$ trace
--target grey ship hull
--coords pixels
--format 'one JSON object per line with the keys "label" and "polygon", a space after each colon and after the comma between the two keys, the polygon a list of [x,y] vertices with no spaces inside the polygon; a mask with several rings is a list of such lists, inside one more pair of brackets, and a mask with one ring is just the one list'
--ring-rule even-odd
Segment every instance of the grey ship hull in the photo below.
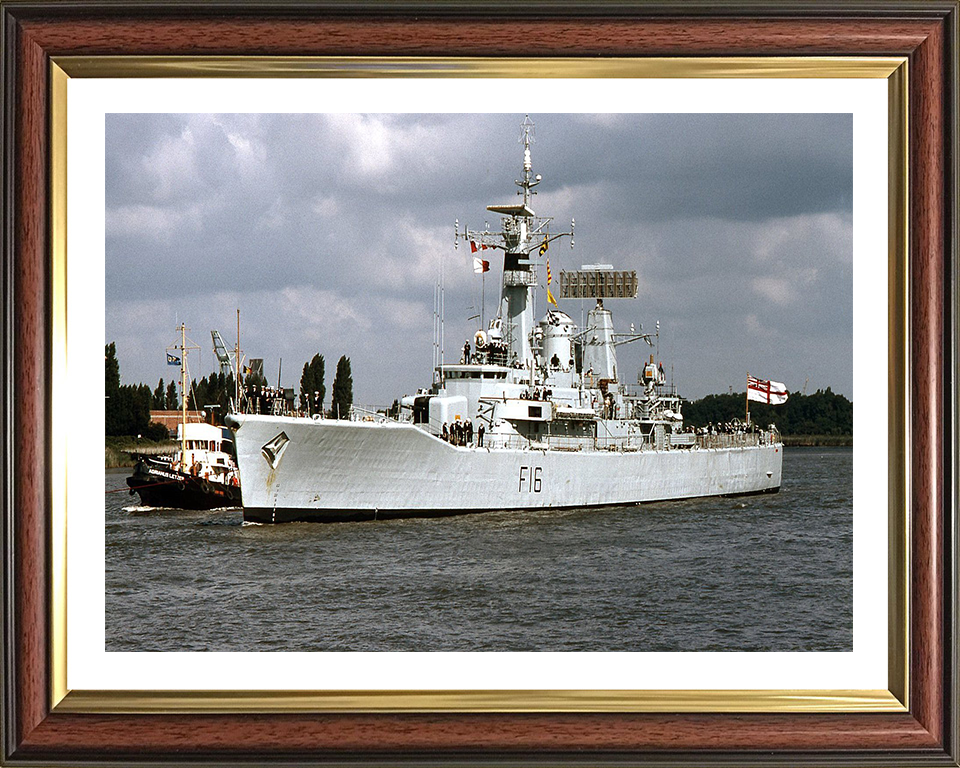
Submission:
{"label": "grey ship hull", "polygon": [[245,520],[250,522],[329,521],[465,514],[496,510],[528,510],[619,506],[674,499],[778,492],[781,483],[782,445],[778,443],[737,448],[604,451],[517,450],[455,447],[409,424],[357,422],[264,416],[237,416],[236,440]]}

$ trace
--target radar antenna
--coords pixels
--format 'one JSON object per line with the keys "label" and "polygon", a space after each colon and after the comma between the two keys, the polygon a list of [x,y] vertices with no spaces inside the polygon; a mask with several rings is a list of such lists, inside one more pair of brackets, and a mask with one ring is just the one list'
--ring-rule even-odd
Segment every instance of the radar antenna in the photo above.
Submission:
{"label": "radar antenna", "polygon": [[538,173],[531,182],[532,164],[530,145],[535,139],[535,124],[527,114],[521,124],[521,133],[518,141],[524,145],[523,172],[523,181],[518,180],[514,183],[522,189],[517,194],[522,194],[525,207],[529,205],[533,187],[540,183],[541,177]]}

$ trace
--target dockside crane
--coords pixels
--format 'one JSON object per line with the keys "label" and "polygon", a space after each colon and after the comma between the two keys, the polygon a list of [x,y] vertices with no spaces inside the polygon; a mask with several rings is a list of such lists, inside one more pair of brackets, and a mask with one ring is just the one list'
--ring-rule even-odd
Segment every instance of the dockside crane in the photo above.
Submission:
{"label": "dockside crane", "polygon": [[226,347],[221,335],[218,330],[212,330],[211,333],[215,354],[219,363],[221,373],[225,379],[232,373],[235,384],[235,399],[236,406],[239,410],[241,404],[239,400],[240,394],[239,361],[239,350],[235,351],[237,362],[236,369]]}
{"label": "dockside crane", "polygon": [[220,366],[220,371],[225,379],[229,374],[234,373],[232,363],[222,338],[218,330],[212,330],[211,333],[215,354]]}

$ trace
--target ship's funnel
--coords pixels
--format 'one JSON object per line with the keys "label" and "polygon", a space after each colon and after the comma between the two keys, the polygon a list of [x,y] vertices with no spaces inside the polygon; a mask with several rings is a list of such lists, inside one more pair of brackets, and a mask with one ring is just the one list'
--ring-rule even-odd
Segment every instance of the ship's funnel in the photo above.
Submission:
{"label": "ship's funnel", "polygon": [[544,364],[552,370],[572,370],[575,365],[573,345],[574,325],[573,320],[564,311],[552,310],[539,322],[542,338],[542,349],[541,358]]}

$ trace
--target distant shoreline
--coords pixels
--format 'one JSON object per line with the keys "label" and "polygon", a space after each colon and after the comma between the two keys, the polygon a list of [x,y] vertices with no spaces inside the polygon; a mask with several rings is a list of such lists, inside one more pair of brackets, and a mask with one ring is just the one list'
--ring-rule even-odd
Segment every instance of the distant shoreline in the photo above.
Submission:
{"label": "distant shoreline", "polygon": [[178,444],[173,440],[157,442],[144,439],[138,439],[134,436],[106,436],[105,441],[105,469],[128,467],[133,467],[136,463],[128,451],[141,452],[145,454],[169,453],[176,449]]}
{"label": "distant shoreline", "polygon": [[792,435],[782,437],[782,441],[785,446],[798,447],[853,447],[853,435]]}

